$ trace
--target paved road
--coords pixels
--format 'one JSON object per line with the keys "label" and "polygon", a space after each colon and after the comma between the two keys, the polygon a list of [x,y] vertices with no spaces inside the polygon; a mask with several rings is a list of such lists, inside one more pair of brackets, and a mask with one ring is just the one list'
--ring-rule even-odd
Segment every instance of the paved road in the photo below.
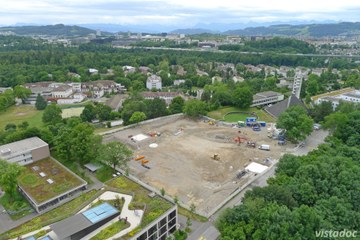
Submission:
{"label": "paved road", "polygon": [[[192,229],[194,229],[190,234],[188,238],[190,240],[198,240],[203,234],[214,226],[214,222],[221,214],[226,208],[230,208],[241,204],[244,196],[247,191],[257,186],[262,187],[267,186],[267,180],[275,175],[276,165],[275,165],[267,171],[253,182],[247,187],[227,203],[217,212],[212,216],[210,217],[209,221],[205,223],[201,223],[197,222],[193,224]],[[305,155],[312,150],[317,148],[320,144],[324,143],[326,136],[328,136],[329,132],[324,130],[319,130],[313,132],[307,139],[304,147],[299,148],[297,147],[293,149],[289,149],[289,153],[300,156]],[[181,224],[181,215],[179,218]],[[186,224],[186,218],[184,222]]]}

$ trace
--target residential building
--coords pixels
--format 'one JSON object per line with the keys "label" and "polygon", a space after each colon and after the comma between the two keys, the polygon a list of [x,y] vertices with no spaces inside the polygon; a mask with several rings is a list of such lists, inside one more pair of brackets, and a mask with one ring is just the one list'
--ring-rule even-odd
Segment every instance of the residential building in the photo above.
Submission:
{"label": "residential building", "polygon": [[147,89],[151,90],[155,88],[156,89],[161,90],[162,88],[162,82],[161,77],[160,77],[156,75],[152,75],[147,78],[146,85]]}
{"label": "residential building", "polygon": [[79,103],[83,101],[86,97],[86,95],[82,93],[76,93],[72,95],[68,98],[60,98],[56,100],[57,104],[70,104]]}
{"label": "residential building", "polygon": [[169,105],[171,103],[172,99],[178,96],[180,96],[184,98],[181,93],[177,92],[142,92],[141,95],[146,99],[150,99],[152,100],[156,98],[164,99],[167,105]]}
{"label": "residential building", "polygon": [[0,146],[0,159],[4,159],[11,163],[17,163],[21,165],[26,165],[48,157],[50,156],[49,145],[38,137],[33,137]]}
{"label": "residential building", "polygon": [[144,66],[140,66],[139,69],[140,72],[145,75],[152,71],[151,68]]}
{"label": "residential building", "polygon": [[70,97],[71,94],[72,96],[73,91],[72,87],[68,85],[64,84],[62,85],[61,85],[52,90],[52,97],[55,98],[66,98]]}
{"label": "residential building", "polygon": [[103,96],[106,93],[116,93],[125,90],[124,86],[115,82],[111,80],[96,80],[98,81],[94,81],[82,83],[81,90],[82,88],[82,92],[89,92],[91,96],[95,98],[99,98]]}
{"label": "residential building", "polygon": [[187,81],[183,79],[177,79],[179,80],[174,80],[173,85],[176,86],[180,86],[178,85],[183,84]]}
{"label": "residential building", "polygon": [[253,102],[251,106],[251,107],[258,106],[266,105],[278,102],[283,100],[284,99],[284,95],[273,91],[264,91],[266,92],[261,92],[254,95],[253,98]]}

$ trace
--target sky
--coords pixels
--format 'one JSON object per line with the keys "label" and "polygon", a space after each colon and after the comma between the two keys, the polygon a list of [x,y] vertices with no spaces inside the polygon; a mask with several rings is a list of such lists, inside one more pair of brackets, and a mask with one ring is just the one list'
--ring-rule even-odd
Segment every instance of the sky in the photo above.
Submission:
{"label": "sky", "polygon": [[324,21],[360,21],[360,0],[354,0],[286,0],[209,0],[203,1],[189,0],[70,0],[0,0],[1,4],[0,13],[0,25],[13,25],[19,23],[28,23],[45,25],[61,23],[67,24],[106,23],[126,25],[149,25],[153,24],[169,26],[193,27],[199,24],[207,24],[218,23],[222,24],[241,23],[294,22],[315,21],[319,22]]}

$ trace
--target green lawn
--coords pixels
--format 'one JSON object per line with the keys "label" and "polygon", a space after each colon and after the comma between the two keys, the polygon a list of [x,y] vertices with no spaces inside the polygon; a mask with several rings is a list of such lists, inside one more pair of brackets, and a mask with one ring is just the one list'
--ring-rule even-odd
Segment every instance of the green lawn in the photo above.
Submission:
{"label": "green lawn", "polygon": [[42,127],[43,125],[42,119],[43,111],[36,110],[35,107],[28,105],[23,105],[19,106],[13,106],[9,108],[5,111],[4,112],[0,112],[0,130],[4,129],[5,126],[9,123],[13,123],[17,125],[23,122],[23,121],[27,121],[28,122],[30,127]]}
{"label": "green lawn", "polygon": [[79,117],[83,111],[85,107],[74,107],[72,108],[68,108],[62,109],[62,118]]}
{"label": "green lawn", "polygon": [[[226,122],[230,122],[245,121],[246,117],[251,117],[251,114],[244,114],[244,112],[248,112],[250,113],[255,112],[258,116],[260,121],[271,122],[275,122],[276,120],[271,116],[261,109],[255,108],[242,109],[234,107],[222,107],[217,110],[210,112],[206,115],[217,120],[225,120]],[[232,114],[225,116],[225,115],[230,112],[238,112],[240,113]]]}
{"label": "green lawn", "polygon": [[110,238],[121,231],[131,226],[130,225],[130,224],[123,221],[117,221],[99,232],[99,233],[90,239],[91,240],[101,240]]}
{"label": "green lawn", "polygon": [[105,182],[113,178],[113,176],[111,176],[115,173],[114,169],[107,165],[103,164],[102,168],[98,169],[95,174],[96,177],[99,181],[104,182]]}

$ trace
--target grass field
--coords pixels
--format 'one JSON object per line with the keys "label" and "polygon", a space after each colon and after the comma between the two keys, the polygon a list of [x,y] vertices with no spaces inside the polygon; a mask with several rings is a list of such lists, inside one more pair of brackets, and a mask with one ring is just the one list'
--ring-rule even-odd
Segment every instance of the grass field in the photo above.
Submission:
{"label": "grass field", "polygon": [[9,108],[4,112],[0,112],[0,130],[4,129],[7,124],[9,123],[13,123],[17,125],[23,122],[23,121],[27,121],[28,122],[30,127],[42,127],[43,125],[42,119],[43,111],[36,110],[35,107],[28,105],[22,105],[20,106],[13,106]]}
{"label": "grass field", "polygon": [[84,107],[76,107],[74,108],[68,108],[62,109],[62,118],[77,117],[81,116],[80,115],[83,111]]}
{"label": "grass field", "polygon": [[[258,116],[260,121],[270,122],[274,122],[276,121],[273,117],[268,114],[263,110],[255,108],[241,109],[234,107],[222,107],[215,111],[213,111],[208,113],[208,116],[217,120],[225,120],[226,122],[230,122],[245,121],[246,117],[251,117],[251,115],[242,113],[241,112],[255,112]],[[239,113],[230,114],[226,116],[225,115],[230,112],[239,112]]]}

